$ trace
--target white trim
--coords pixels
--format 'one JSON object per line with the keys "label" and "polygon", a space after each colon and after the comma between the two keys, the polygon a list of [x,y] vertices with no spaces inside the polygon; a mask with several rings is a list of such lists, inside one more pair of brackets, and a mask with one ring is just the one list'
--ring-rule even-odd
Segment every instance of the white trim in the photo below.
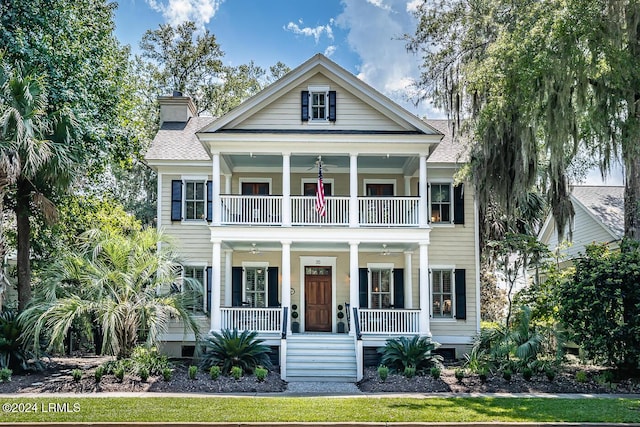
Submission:
{"label": "white trim", "polygon": [[309,256],[300,256],[300,285],[299,314],[300,332],[305,332],[305,266],[327,266],[331,267],[332,273],[332,311],[331,315],[332,323],[332,333],[337,333],[337,318],[336,320],[337,306],[336,298],[337,286],[337,257]]}
{"label": "white trim", "polygon": [[374,179],[367,178],[363,179],[363,192],[362,196],[367,196],[367,185],[370,184],[393,184],[393,196],[396,196],[397,188],[397,181],[396,179],[386,178],[378,178]]}
{"label": "white trim", "polygon": [[269,185],[269,192],[268,196],[273,194],[273,186],[272,182],[273,180],[272,178],[262,177],[239,177],[239,181],[238,194],[242,196],[242,187],[243,183],[268,183]]}
{"label": "white trim", "polygon": [[262,262],[242,261],[242,296],[241,305],[245,301],[246,297],[246,268],[263,268],[265,277],[265,307],[269,307],[268,301],[269,295],[269,277],[268,273],[269,263],[267,262]]}
{"label": "white trim", "polygon": [[[181,201],[181,224],[187,225],[191,225],[195,224],[199,225],[208,223],[207,218],[207,209],[208,205],[207,194],[208,196],[207,183],[209,180],[208,176],[204,175],[181,175],[182,184]],[[203,211],[204,213],[204,218],[196,218],[186,219],[186,199],[187,183],[201,183],[204,185],[203,193],[204,207]]]}
{"label": "white trim", "polygon": [[[457,321],[456,314],[456,303],[455,272],[456,268],[455,265],[430,265],[428,273],[429,275],[429,282],[431,285],[429,290],[431,305],[429,308],[429,314],[432,322],[449,322],[454,323]],[[435,317],[433,311],[433,297],[434,291],[433,272],[434,270],[441,271],[450,271],[451,275],[451,317]]]}
{"label": "white trim", "polygon": [[310,94],[313,93],[318,93],[322,92],[326,93],[330,91],[330,86],[328,85],[310,85],[306,88]]}
{"label": "white trim", "polygon": [[[455,227],[454,220],[454,179],[435,179],[437,180],[428,181],[428,191],[429,195],[428,202],[428,216],[430,225],[439,227],[444,226],[448,226]],[[441,221],[437,222],[433,221],[431,216],[432,210],[433,198],[432,191],[433,185],[445,185],[445,184],[449,185],[450,192],[449,209],[450,221],[446,222]]]}
{"label": "white trim", "polygon": [[[162,226],[162,216],[163,200],[162,196],[163,174],[159,172],[157,174],[157,194],[156,217],[156,229],[160,230]],[[169,202],[169,218],[171,215],[171,207],[173,206]],[[158,249],[160,249],[161,243],[158,243]],[[169,188],[169,192],[171,193],[171,188]]]}
{"label": "white trim", "polygon": [[[203,263],[187,263],[181,264],[181,279],[183,280],[185,277],[185,269],[188,268],[198,269],[202,269],[203,284],[201,283],[203,287],[203,292],[202,305],[201,309],[204,313],[207,303],[206,299],[207,295],[207,270],[206,272],[208,266],[206,262]],[[182,286],[184,282],[182,282],[181,285]]]}
{"label": "white trim", "polygon": [[473,341],[473,337],[467,336],[440,335],[433,335],[432,339],[437,342],[443,345],[453,345],[460,344],[458,345],[471,344]]}
{"label": "white trim", "polygon": [[[316,178],[301,178],[301,189],[300,194],[304,194],[304,185],[308,183],[318,184],[317,183],[318,179]],[[326,178],[328,179],[323,178],[323,183],[327,184],[331,184],[332,194],[325,194],[325,196],[333,196],[334,194],[335,187],[334,182],[334,178]]]}
{"label": "white trim", "polygon": [[393,263],[367,263],[367,276],[368,284],[367,291],[368,307],[375,309],[380,307],[372,307],[372,300],[372,269],[379,270],[390,270],[390,284],[389,288],[390,300],[390,306],[394,306],[395,302],[394,300],[395,292],[394,286],[395,286],[393,273],[395,266]]}
{"label": "white trim", "polygon": [[181,179],[183,182],[186,181],[192,181],[196,182],[201,181],[205,182],[209,180],[209,176],[205,175],[181,175]]}

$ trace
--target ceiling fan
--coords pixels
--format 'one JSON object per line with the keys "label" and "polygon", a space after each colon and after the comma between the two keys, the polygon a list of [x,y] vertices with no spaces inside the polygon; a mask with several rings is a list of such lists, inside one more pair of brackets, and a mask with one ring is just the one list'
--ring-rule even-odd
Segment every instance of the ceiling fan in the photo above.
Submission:
{"label": "ceiling fan", "polygon": [[393,252],[392,252],[387,248],[387,244],[383,244],[382,246],[383,248],[382,252],[380,254],[383,256],[394,256],[398,254]]}
{"label": "ceiling fan", "polygon": [[257,255],[261,254],[261,252],[256,243],[252,243],[250,249],[245,253],[249,253],[253,255]]}
{"label": "ceiling fan", "polygon": [[322,157],[323,156],[319,155],[314,163],[315,164],[307,169],[308,170],[316,170],[316,172],[321,164],[323,172],[328,172],[332,168],[336,168],[337,166],[338,165],[330,164],[326,164],[326,163],[322,161]]}

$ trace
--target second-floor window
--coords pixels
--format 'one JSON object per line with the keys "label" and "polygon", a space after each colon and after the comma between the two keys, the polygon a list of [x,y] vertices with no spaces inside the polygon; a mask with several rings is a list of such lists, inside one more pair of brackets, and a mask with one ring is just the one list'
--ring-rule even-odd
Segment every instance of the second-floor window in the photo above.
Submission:
{"label": "second-floor window", "polygon": [[451,223],[451,212],[452,208],[451,197],[451,184],[447,183],[431,183],[431,223]]}
{"label": "second-floor window", "polygon": [[185,183],[185,220],[205,219],[205,208],[206,204],[205,195],[205,182],[187,181]]}

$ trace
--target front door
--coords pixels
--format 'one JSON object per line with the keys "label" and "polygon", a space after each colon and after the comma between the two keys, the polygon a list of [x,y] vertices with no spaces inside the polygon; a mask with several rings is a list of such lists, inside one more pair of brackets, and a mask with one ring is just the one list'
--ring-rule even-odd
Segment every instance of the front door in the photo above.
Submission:
{"label": "front door", "polygon": [[305,331],[312,332],[332,332],[332,318],[331,314],[332,308],[332,280],[331,267],[305,267]]}

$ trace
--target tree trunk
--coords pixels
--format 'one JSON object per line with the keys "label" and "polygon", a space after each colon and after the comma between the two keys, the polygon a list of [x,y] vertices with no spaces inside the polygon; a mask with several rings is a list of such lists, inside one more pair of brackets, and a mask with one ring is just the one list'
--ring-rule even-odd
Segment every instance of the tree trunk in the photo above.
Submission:
{"label": "tree trunk", "polygon": [[636,157],[626,159],[626,175],[625,198],[624,203],[625,209],[625,237],[638,241],[640,238],[640,158]]}
{"label": "tree trunk", "polygon": [[18,291],[18,310],[22,311],[31,299],[31,291],[30,242],[30,187],[28,181],[20,180],[17,186],[17,193],[15,210],[17,229],[17,269]]}

